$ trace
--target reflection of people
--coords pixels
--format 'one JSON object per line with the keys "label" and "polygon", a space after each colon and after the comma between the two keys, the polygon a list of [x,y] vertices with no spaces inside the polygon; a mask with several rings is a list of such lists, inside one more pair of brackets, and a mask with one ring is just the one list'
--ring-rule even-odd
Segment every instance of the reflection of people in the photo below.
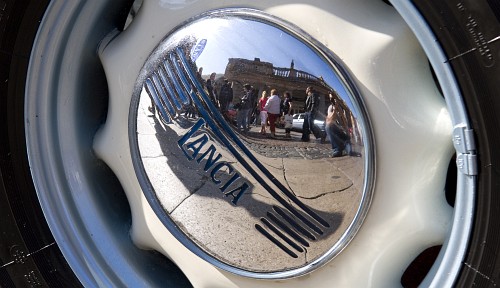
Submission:
{"label": "reflection of people", "polygon": [[303,130],[302,135],[302,141],[309,142],[309,134],[312,132],[316,138],[316,139],[321,138],[321,141],[324,142],[325,135],[323,135],[318,127],[314,125],[314,120],[318,113],[319,106],[320,102],[319,96],[314,90],[312,86],[306,88],[307,99],[306,97],[305,109],[306,111],[304,114]]}
{"label": "reflection of people", "polygon": [[228,106],[229,104],[233,99],[233,90],[227,79],[225,79],[223,85],[220,90],[219,95],[220,111],[225,117],[228,110]]}
{"label": "reflection of people", "polygon": [[272,89],[271,92],[271,96],[267,101],[267,102],[264,107],[264,108],[267,112],[270,125],[270,130],[272,139],[273,138],[275,138],[275,131],[276,121],[279,117],[280,111],[280,105],[281,101],[277,91],[276,89]]}
{"label": "reflection of people", "polygon": [[252,100],[253,92],[250,84],[245,84],[244,87],[244,93],[242,97],[241,98],[241,103],[240,108],[237,115],[237,126],[238,130],[242,129],[245,132],[249,130],[249,116],[251,110],[253,106],[253,98]]}
{"label": "reflection of people", "polygon": [[[291,92],[286,91],[284,94],[285,98],[283,101],[282,106],[283,116],[287,115],[291,115],[292,111],[292,99],[290,93]],[[285,136],[286,138],[290,138],[290,130],[292,129],[285,127]]]}
{"label": "reflection of people", "polygon": [[267,97],[267,91],[263,90],[262,95],[258,102],[258,107],[260,111],[260,113],[261,129],[260,133],[263,135],[267,134],[266,133],[266,125],[267,119],[268,117],[266,109],[265,111],[265,106],[267,102],[268,98]]}
{"label": "reflection of people", "polygon": [[202,75],[203,71],[203,67],[200,67],[197,72],[196,75],[197,79],[202,86],[203,87],[204,87],[206,83],[207,82],[203,80]]}
{"label": "reflection of people", "polygon": [[210,78],[206,80],[206,85],[209,96],[212,102],[216,105],[217,105],[216,98],[215,83],[216,85],[215,80],[216,73],[214,72],[215,73],[211,73]]}
{"label": "reflection of people", "polygon": [[349,136],[343,128],[340,122],[343,122],[341,113],[340,108],[338,104],[335,96],[338,96],[334,90],[329,93],[329,97],[331,105],[328,108],[328,113],[326,119],[325,130],[331,144],[332,148],[332,153],[331,157],[337,157],[342,156],[345,148],[347,154],[351,154],[350,140]]}

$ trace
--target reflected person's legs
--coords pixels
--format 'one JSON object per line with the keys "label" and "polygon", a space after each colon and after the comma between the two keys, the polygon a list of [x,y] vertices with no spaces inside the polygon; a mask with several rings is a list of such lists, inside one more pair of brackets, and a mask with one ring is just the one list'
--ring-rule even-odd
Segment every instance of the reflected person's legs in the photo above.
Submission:
{"label": "reflected person's legs", "polygon": [[261,131],[261,134],[265,135],[266,131],[267,114],[267,111],[261,111],[260,114]]}
{"label": "reflected person's legs", "polygon": [[332,148],[332,157],[337,157],[342,155],[342,151],[339,146],[337,142],[337,140],[334,133],[335,125],[331,124],[327,124],[325,128],[326,133],[329,140],[331,144]]}
{"label": "reflected person's legs", "polygon": [[348,134],[336,125],[333,125],[333,129],[331,129],[332,132],[336,142],[338,144],[340,152],[341,151],[346,150],[346,155],[350,155],[352,151],[351,152],[352,146],[351,148],[350,138]]}
{"label": "reflected person's legs", "polygon": [[250,130],[250,117],[252,113],[252,109],[247,109],[247,111],[245,115],[246,115],[245,125],[245,129],[246,131]]}
{"label": "reflected person's legs", "polygon": [[243,114],[244,110],[242,110],[240,109],[237,113],[236,117],[237,123],[237,130],[240,131],[242,127],[244,117]]}
{"label": "reflected person's legs", "polygon": [[243,111],[242,109],[243,119],[243,125],[242,129],[245,131],[248,131],[250,127],[250,123],[249,119],[250,117],[250,113],[251,109],[244,109]]}
{"label": "reflected person's legs", "polygon": [[275,114],[268,113],[269,120],[270,124],[270,127],[271,137],[275,137],[275,129],[276,121],[278,116],[279,115]]}
{"label": "reflected person's legs", "polygon": [[310,129],[309,122],[310,114],[311,113],[308,112],[304,113],[304,119],[302,129],[302,141],[309,141],[310,135],[309,137],[310,132],[309,127]]}
{"label": "reflected person's legs", "polygon": [[308,122],[310,133],[313,133],[316,139],[321,137],[320,136],[318,133],[319,128],[315,127],[314,121],[315,117],[315,114],[311,112],[309,112],[308,118]]}

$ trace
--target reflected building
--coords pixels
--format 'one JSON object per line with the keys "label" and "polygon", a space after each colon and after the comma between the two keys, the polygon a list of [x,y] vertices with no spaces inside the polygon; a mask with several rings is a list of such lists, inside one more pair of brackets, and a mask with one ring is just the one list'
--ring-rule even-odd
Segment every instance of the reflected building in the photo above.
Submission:
{"label": "reflected building", "polygon": [[[225,78],[234,83],[233,87],[234,91],[241,91],[244,83],[248,83],[252,85],[259,95],[265,90],[270,91],[273,87],[280,92],[280,96],[286,91],[290,92],[293,98],[294,104],[294,113],[299,113],[304,112],[305,100],[307,96],[304,92],[308,86],[313,86],[321,98],[320,111],[325,112],[328,106],[328,91],[334,90],[325,83],[321,77],[317,77],[307,72],[295,69],[293,59],[289,68],[275,67],[271,62],[264,62],[257,58],[253,60],[238,58],[229,58],[225,73]],[[342,99],[339,99],[344,107],[348,109]]]}
{"label": "reflected building", "polygon": [[[295,69],[293,59],[289,68],[279,67],[275,67],[271,62],[264,62],[257,58],[251,60],[239,58],[229,58],[224,77],[233,83],[233,89],[235,97],[234,101],[238,102],[238,98],[242,93],[244,84],[248,83],[252,85],[256,91],[257,98],[261,95],[264,90],[270,91],[273,88],[277,89],[282,97],[284,91],[289,91],[293,99],[293,113],[301,113],[305,112],[305,101],[307,96],[305,91],[308,86],[312,86],[320,97],[320,103],[319,110],[323,115],[323,119],[327,113],[327,109],[330,104],[329,101],[328,92],[334,90],[320,77],[311,74],[307,72]],[[344,100],[340,97],[336,97],[341,109],[341,113],[345,121],[346,129],[356,127],[355,122],[356,118]],[[359,131],[355,128],[354,133],[359,135]]]}
{"label": "reflected building", "polygon": [[230,81],[235,82],[235,91],[239,91],[241,86],[245,83],[249,83],[257,90],[259,95],[265,90],[270,91],[273,87],[280,92],[280,96],[286,91],[290,92],[294,101],[294,113],[300,113],[304,111],[305,100],[307,96],[304,92],[308,86],[313,86],[320,95],[321,99],[320,110],[325,112],[328,105],[328,91],[332,89],[321,79],[309,73],[295,69],[292,61],[289,68],[275,67],[271,62],[264,62],[257,58],[252,60],[237,58],[229,58],[225,73],[225,77]]}

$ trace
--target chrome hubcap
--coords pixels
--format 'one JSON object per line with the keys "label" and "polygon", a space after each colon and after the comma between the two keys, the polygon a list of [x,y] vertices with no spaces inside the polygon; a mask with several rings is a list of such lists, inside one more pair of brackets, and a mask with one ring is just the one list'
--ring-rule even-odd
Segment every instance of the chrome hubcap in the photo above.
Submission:
{"label": "chrome hubcap", "polygon": [[[355,87],[349,86],[342,66],[311,41],[311,37],[279,19],[251,9],[226,9],[203,14],[166,37],[152,54],[141,71],[132,100],[129,123],[132,158],[142,190],[156,214],[173,235],[194,253],[220,268],[241,275],[260,278],[282,278],[299,276],[321,266],[340,252],[354,236],[366,215],[371,198],[373,159],[370,130]],[[305,91],[308,86],[314,87],[319,101],[316,118],[324,120],[329,103],[328,92],[334,91],[338,119],[327,127],[338,127],[330,143],[302,143],[300,133],[277,128],[275,137],[269,138],[258,133],[260,127],[234,125],[233,118],[251,117],[258,101],[257,96],[276,88],[291,93],[296,112],[304,112]],[[260,35],[277,40],[278,45],[251,46]],[[206,80],[197,72],[200,68],[223,76]],[[335,159],[328,157],[338,145],[346,155]],[[221,93],[224,83],[233,90],[229,98]],[[319,124],[317,136],[326,137]],[[292,63],[290,68],[281,67],[287,63]]]}

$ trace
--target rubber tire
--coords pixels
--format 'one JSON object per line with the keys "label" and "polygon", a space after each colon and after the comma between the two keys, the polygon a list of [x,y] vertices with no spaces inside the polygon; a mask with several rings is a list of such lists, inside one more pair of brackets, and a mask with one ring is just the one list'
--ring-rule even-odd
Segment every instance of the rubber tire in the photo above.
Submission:
{"label": "rubber tire", "polygon": [[64,260],[51,234],[39,205],[32,183],[26,153],[26,147],[24,137],[23,117],[24,103],[24,86],[31,48],[39,23],[48,4],[48,1],[0,1],[0,136],[0,225],[1,229],[0,252],[0,287],[74,287],[79,285],[77,280]]}
{"label": "rubber tire", "polygon": [[[5,287],[43,286],[48,287],[76,287],[79,283],[59,251],[41,211],[31,178],[26,152],[24,132],[24,86],[31,49],[38,26],[49,1],[11,0],[0,2],[0,232],[0,286]],[[500,35],[500,2],[491,0],[448,0],[444,1],[424,0],[414,0],[415,4],[434,31],[452,66],[464,97],[475,133],[479,160],[478,188],[474,229],[467,254],[456,287],[489,287],[498,282],[500,275],[500,235],[499,230],[500,196],[497,192],[500,184],[499,170],[500,156],[500,120],[497,111],[500,111],[500,99],[497,95],[500,90],[500,64],[495,61],[500,55],[500,40],[487,43]],[[117,22],[124,21],[127,11],[121,11],[117,17]]]}

